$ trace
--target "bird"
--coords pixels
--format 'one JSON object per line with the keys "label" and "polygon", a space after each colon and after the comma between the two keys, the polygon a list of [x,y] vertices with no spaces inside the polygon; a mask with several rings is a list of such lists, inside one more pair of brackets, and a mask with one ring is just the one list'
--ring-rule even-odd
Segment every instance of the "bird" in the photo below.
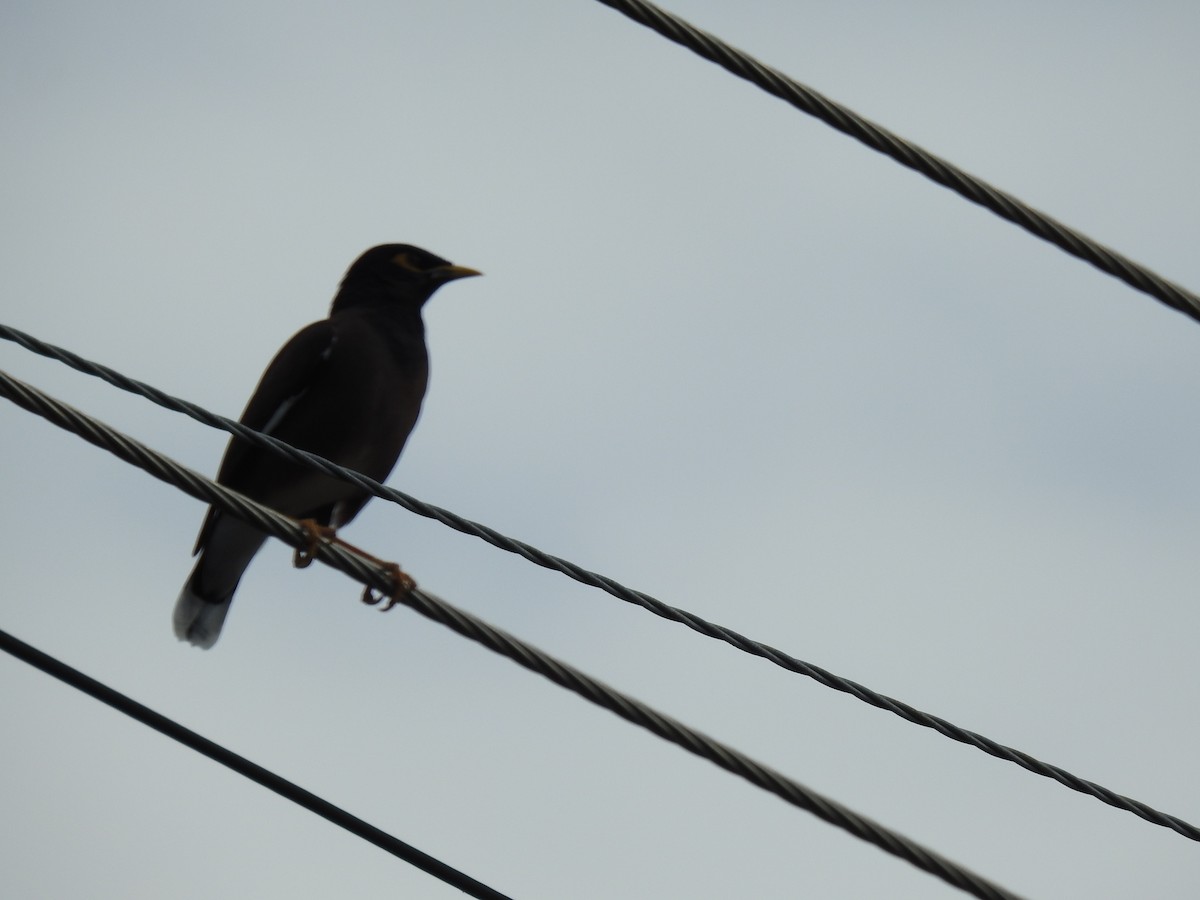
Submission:
{"label": "bird", "polygon": [[[379,481],[387,479],[417,421],[427,387],[429,366],[422,315],[423,306],[442,285],[454,280],[483,274],[408,244],[385,244],[368,249],[349,267],[332,302],[328,317],[299,330],[280,350],[264,372],[241,417],[240,423]],[[333,529],[347,525],[371,498],[362,488],[288,460],[233,437],[218,468],[217,482],[287,515]],[[192,554],[198,558],[174,605],[173,628],[178,639],[208,650],[217,641],[241,577],[267,537],[262,531],[214,507],[208,508]]]}

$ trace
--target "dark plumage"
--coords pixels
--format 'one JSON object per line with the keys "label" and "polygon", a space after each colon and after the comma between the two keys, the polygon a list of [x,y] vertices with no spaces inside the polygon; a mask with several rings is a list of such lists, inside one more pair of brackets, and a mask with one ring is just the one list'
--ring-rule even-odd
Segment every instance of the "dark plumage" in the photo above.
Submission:
{"label": "dark plumage", "polygon": [[[393,244],[368,249],[349,269],[333,302],[329,317],[304,328],[283,347],[265,371],[240,420],[248,426],[381,481],[390,474],[418,417],[428,380],[428,362],[421,311],[424,304],[440,286],[451,280],[481,274],[409,245]],[[216,480],[284,514],[337,528],[353,520],[370,496],[350,484],[288,461],[235,438],[229,443]],[[199,557],[173,611],[176,636],[208,649],[216,641],[241,577],[266,536],[234,517],[210,508],[200,531],[195,550]]]}

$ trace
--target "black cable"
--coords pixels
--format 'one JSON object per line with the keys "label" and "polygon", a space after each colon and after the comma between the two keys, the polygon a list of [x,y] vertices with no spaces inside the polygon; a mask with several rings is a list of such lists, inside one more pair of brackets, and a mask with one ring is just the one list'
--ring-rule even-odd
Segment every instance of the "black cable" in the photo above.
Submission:
{"label": "black cable", "polygon": [[433,519],[463,533],[477,537],[496,547],[516,554],[537,565],[559,572],[581,583],[598,588],[615,597],[781,667],[909,721],[1056,782],[1195,841],[1200,841],[1200,827],[1025,753],[849,679],[634,589],[456,514],[424,502],[308,452],[303,451],[103,366],[0,323],[0,338],[12,341],[28,350],[59,361],[83,373],[100,378],[117,387],[239,437],[257,446],[362,487],[374,496],[395,503],[412,512]]}
{"label": "black cable", "polygon": [[183,726],[5,632],[0,629],[0,649],[236,772],[471,896],[483,900],[511,900],[503,894],[289,781]]}
{"label": "black cable", "polygon": [[1029,205],[867,119],[680,18],[645,0],[598,0],[617,11],[820,120],[1031,233],[1196,320],[1200,320],[1200,297],[1114,250],[1057,221]]}
{"label": "black cable", "polygon": [[395,594],[396,582],[385,565],[361,555],[336,542],[321,539],[314,548],[311,535],[294,520],[249,499],[190,470],[175,461],[99,421],[0,371],[0,395],[195,497],[205,500],[337,569],[377,591],[392,594],[392,599],[436,621],[669,741],[713,763],[767,791],[983,900],[1013,900],[1016,895],[908,838],[767,767],[749,757],[608,686],[531,645],[421,589]]}

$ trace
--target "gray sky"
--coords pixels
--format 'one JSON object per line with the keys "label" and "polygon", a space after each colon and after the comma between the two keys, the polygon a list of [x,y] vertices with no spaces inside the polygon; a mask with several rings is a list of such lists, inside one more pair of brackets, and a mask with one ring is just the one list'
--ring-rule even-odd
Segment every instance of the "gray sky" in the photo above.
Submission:
{"label": "gray sky", "polygon": [[[8,3],[0,14],[2,320],[227,415],[238,415],[263,366],[292,332],[322,315],[347,264],[370,244],[409,241],[487,274],[443,289],[427,310],[433,377],[422,420],[389,483],[1176,815],[1200,823],[1195,670],[1198,326],[591,1],[200,4]],[[955,897],[960,892],[408,612],[363,609],[354,585],[322,566],[295,572],[283,547],[268,545],[247,574],[219,645],[206,654],[176,643],[168,621],[203,511],[199,503],[4,402],[0,404],[2,628],[516,898]],[[795,4],[676,0],[673,11],[1194,290],[1198,287],[1199,7],[1191,3]],[[347,539],[402,563],[428,589],[1012,889],[1036,898],[1195,897],[1200,849],[1187,840],[377,500],[346,532]],[[459,893],[8,657],[0,659],[0,866],[10,896],[26,898],[457,897]],[[216,470],[224,435],[4,343],[0,366],[209,474]]]}

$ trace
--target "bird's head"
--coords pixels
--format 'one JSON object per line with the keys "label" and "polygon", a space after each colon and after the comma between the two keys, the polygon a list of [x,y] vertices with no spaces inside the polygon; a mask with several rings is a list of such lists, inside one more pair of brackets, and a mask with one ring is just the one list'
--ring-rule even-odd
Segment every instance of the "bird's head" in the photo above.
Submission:
{"label": "bird's head", "polygon": [[475,269],[455,265],[423,249],[408,244],[388,244],[371,248],[361,255],[348,269],[334,302],[332,312],[359,306],[399,303],[420,308],[440,286],[450,281],[483,274]]}

